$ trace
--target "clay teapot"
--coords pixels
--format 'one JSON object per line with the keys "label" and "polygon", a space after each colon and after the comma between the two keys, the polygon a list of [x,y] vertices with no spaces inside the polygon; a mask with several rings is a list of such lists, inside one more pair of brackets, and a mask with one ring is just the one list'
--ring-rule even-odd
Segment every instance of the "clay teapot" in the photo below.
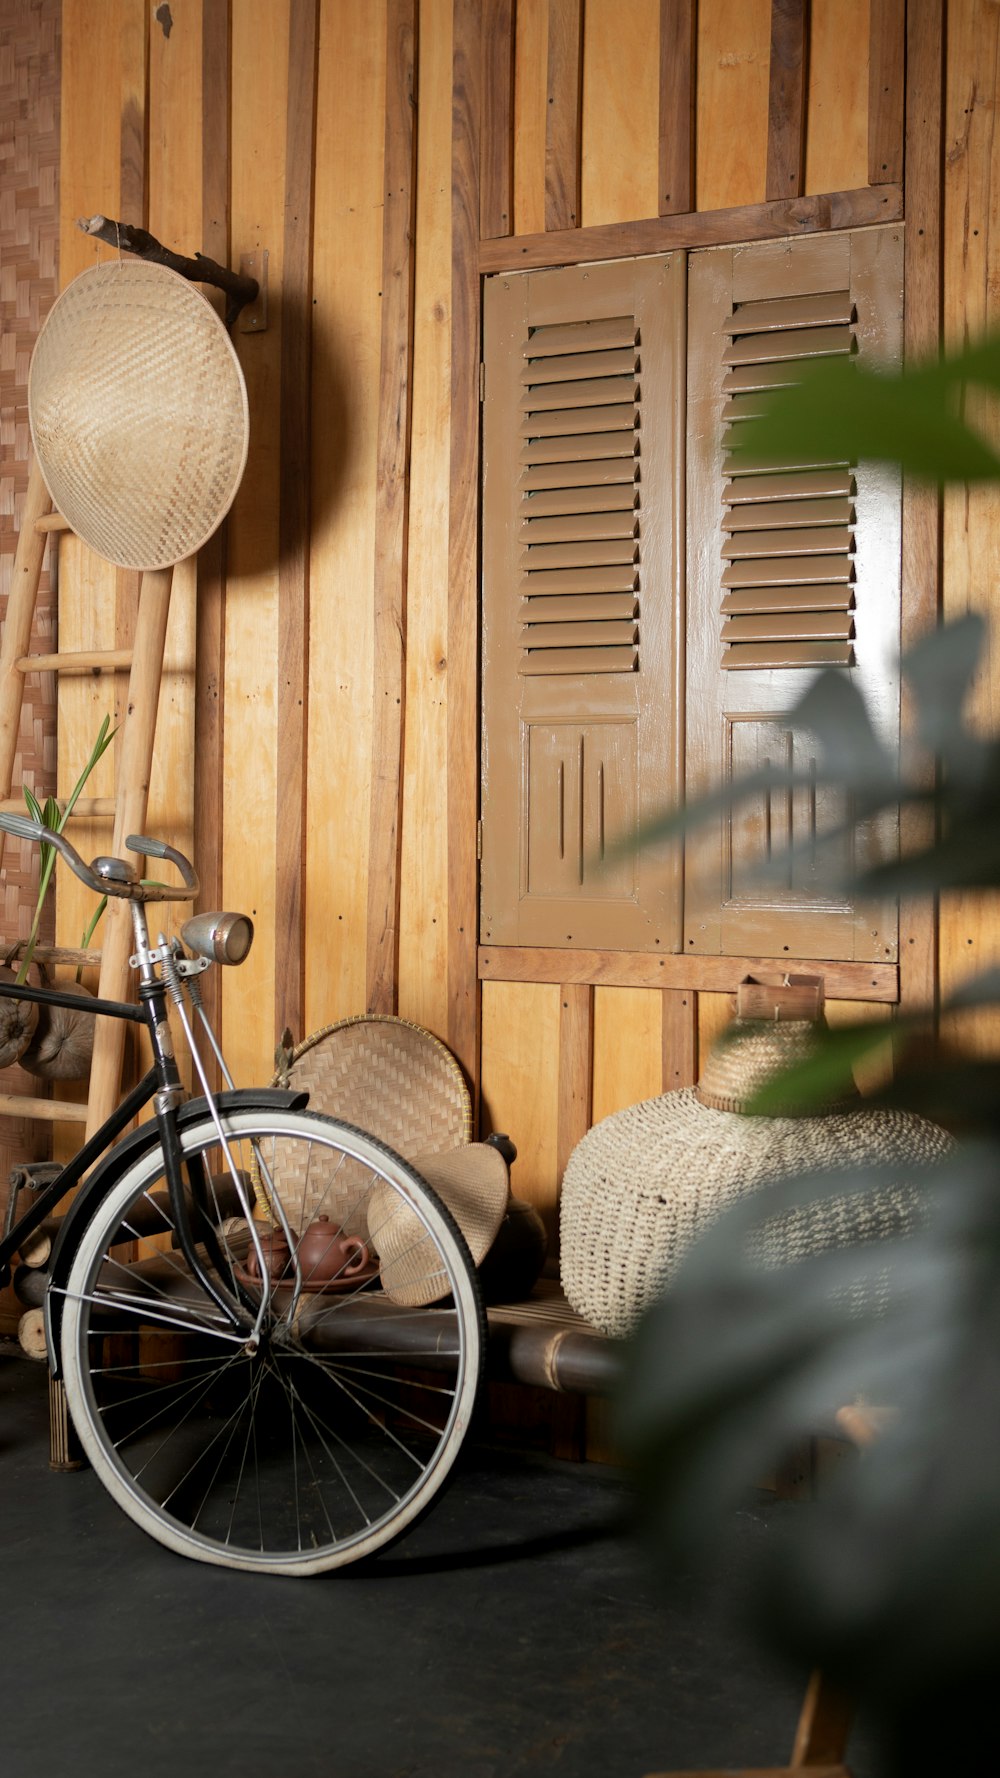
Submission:
{"label": "clay teapot", "polygon": [[[260,1241],[268,1276],[273,1282],[282,1278],[290,1263],[291,1252],[287,1239],[279,1226],[260,1232]],[[259,1277],[260,1271],[256,1247],[251,1243],[245,1262],[245,1271],[248,1277],[255,1280]]]}
{"label": "clay teapot", "polygon": [[297,1249],[304,1282],[313,1284],[352,1277],[364,1270],[370,1263],[371,1258],[368,1247],[360,1237],[347,1233],[326,1215],[321,1215],[308,1225],[301,1235]]}

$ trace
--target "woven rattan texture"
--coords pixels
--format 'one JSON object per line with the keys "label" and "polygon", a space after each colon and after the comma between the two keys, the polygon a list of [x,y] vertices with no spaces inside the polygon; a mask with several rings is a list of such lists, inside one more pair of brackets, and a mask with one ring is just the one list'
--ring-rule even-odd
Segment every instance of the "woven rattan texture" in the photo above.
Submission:
{"label": "woven rattan texture", "polygon": [[[471,1140],[471,1102],[462,1072],[448,1049],[425,1030],[398,1019],[361,1016],[322,1028],[293,1049],[289,1063],[275,1074],[272,1084],[309,1090],[311,1108],[358,1126],[407,1158],[441,1154]],[[281,1187],[286,1210],[295,1228],[302,1228],[317,1214],[346,1217],[349,1231],[368,1237],[367,1220],[357,1204],[358,1192],[367,1175],[347,1163],[325,1178],[314,1168],[308,1180],[291,1177]]]}
{"label": "woven rattan texture", "polygon": [[[719,1110],[746,1113],[760,1090],[782,1069],[800,1065],[810,1059],[816,1050],[818,1036],[826,1021],[790,1020],[775,1022],[735,1019],[729,1027],[724,1039],[715,1045],[707,1058],[695,1091],[700,1102]],[[846,1103],[854,1106],[859,1098],[855,1090]],[[841,1105],[824,1104],[823,1110],[839,1109]],[[785,1108],[775,1105],[774,1112],[780,1112]]]}
{"label": "woven rattan texture", "polygon": [[[0,0],[0,610],[4,611],[31,458],[27,405],[28,366],[38,329],[56,296],[58,280],[58,203],[60,0]],[[26,783],[43,794],[55,786],[55,684],[51,674],[26,679],[14,784]],[[7,843],[0,896],[0,940],[27,933],[37,890],[37,852]],[[3,1118],[0,1122],[0,1209],[4,1203],[9,1166],[39,1153],[45,1135],[24,1120]],[[50,653],[56,645],[54,599],[47,562],[38,597],[31,647]],[[3,1089],[36,1092],[38,1086],[16,1068],[0,1076]],[[42,936],[51,939],[51,923]]]}
{"label": "woven rattan texture", "polygon": [[864,1110],[815,1118],[752,1118],[702,1105],[691,1088],[625,1108],[594,1127],[573,1151],[564,1176],[561,1199],[561,1275],[567,1298],[578,1312],[606,1333],[623,1336],[671,1277],[690,1243],[728,1207],[770,1180],[812,1170],[891,1164],[896,1182],[861,1196],[848,1190],[762,1224],[760,1257],[766,1264],[788,1263],[817,1250],[905,1232],[914,1225],[915,1197],[911,1184],[916,1170],[946,1154],[952,1138],[912,1113]]}
{"label": "woven rattan texture", "polygon": [[51,310],[37,343],[29,379],[29,413],[35,449],[54,503],[81,537],[106,559],[132,569],[160,569],[194,553],[217,528],[235,496],[245,464],[248,438],[246,393],[238,360],[221,320],[197,288],[164,267],[137,261],[115,261],[95,265],[72,281]]}

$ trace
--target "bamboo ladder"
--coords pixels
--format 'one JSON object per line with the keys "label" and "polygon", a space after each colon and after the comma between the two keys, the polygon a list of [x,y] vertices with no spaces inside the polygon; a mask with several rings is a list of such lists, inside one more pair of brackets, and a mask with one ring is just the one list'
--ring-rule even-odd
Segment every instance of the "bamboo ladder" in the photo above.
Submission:
{"label": "bamboo ladder", "polygon": [[[114,798],[79,799],[75,813],[90,817],[113,816],[112,855],[122,856],[128,835],[144,832],[172,576],[171,567],[144,573],[141,579],[133,649],[30,655],[31,632],[47,536],[70,529],[66,520],[55,512],[38,464],[33,461],[15,555],[6,619],[0,650],[0,810],[24,813],[22,799],[12,796],[12,778],[27,673],[46,671],[130,670],[126,710],[121,726]],[[84,1106],[46,1099],[0,1094],[0,1115],[85,1123],[88,1139],[112,1111],[120,1091],[124,1052],[124,1022],[102,1017],[97,1020],[87,1102]],[[99,997],[126,999],[133,936],[128,907],[113,899],[108,903],[100,960]],[[45,960],[79,962],[80,953],[53,948],[40,952]],[[0,864],[6,835],[0,829]]]}

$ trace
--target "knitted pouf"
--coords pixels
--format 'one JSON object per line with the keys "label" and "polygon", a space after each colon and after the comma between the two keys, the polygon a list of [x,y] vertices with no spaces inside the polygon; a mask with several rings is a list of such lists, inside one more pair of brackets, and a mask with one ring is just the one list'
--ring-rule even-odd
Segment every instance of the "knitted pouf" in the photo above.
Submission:
{"label": "knitted pouf", "polygon": [[815,1042],[819,1021],[785,1020],[780,1000],[772,1021],[738,1020],[708,1059],[698,1087],[672,1092],[616,1112],[592,1128],[573,1151],[563,1178],[560,1207],[562,1284],[571,1307],[608,1335],[623,1336],[670,1279],[690,1242],[731,1205],[767,1182],[812,1171],[887,1167],[893,1180],[872,1190],[825,1194],[819,1201],[768,1216],[757,1232],[754,1247],[760,1262],[779,1266],[816,1251],[909,1232],[916,1224],[917,1194],[911,1182],[921,1169],[949,1152],[953,1138],[925,1119],[908,1112],[866,1108],[858,1096],[817,1116],[750,1116],[742,1110],[765,1079],[793,1060],[801,1060]]}

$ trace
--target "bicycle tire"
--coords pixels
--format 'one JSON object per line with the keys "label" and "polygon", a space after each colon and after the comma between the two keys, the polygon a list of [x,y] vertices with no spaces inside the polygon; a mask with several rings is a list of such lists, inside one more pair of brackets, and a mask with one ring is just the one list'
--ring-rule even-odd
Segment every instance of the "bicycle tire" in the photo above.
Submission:
{"label": "bicycle tire", "polygon": [[[362,1276],[307,1280],[293,1312],[290,1283],[274,1288],[257,1351],[225,1319],[173,1245],[161,1148],[139,1157],[97,1208],[80,1237],[65,1287],[61,1344],[67,1403],[85,1452],[102,1483],[131,1519],[162,1545],[196,1561],[257,1572],[304,1575],[323,1572],[369,1557],[406,1532],[431,1503],[453,1467],[476,1403],[485,1352],[485,1313],[469,1250],[448,1210],[414,1169],[375,1138],[316,1112],[247,1110],[226,1113],[221,1120],[242,1178],[261,1167],[294,1232],[298,1184],[325,1167],[334,1227],[366,1242],[372,1257]],[[402,1217],[415,1232],[407,1250],[438,1273],[421,1303],[392,1300],[384,1266],[375,1272],[379,1238]],[[214,1230],[228,1276],[215,1275],[230,1295],[259,1303],[262,1286],[251,1275],[249,1225],[216,1216],[211,1185],[201,1214]],[[225,1164],[215,1124],[208,1116],[179,1133],[186,1166],[204,1163],[209,1183]],[[151,1221],[163,1227],[158,1240],[148,1234]]]}

